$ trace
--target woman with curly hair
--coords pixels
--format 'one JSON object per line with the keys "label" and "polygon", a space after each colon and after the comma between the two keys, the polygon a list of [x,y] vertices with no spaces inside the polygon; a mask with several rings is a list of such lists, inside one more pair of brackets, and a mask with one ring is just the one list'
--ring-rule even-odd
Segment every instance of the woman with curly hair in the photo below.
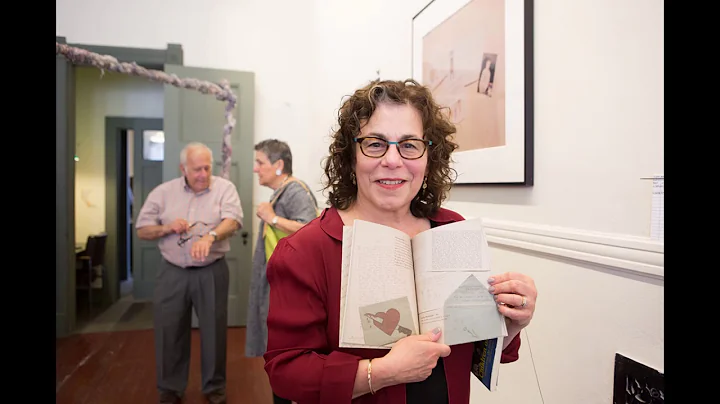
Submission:
{"label": "woman with curly hair", "polygon": [[[427,88],[412,80],[400,81],[374,81],[359,89],[343,103],[324,167],[330,207],[324,210],[322,215],[292,235],[280,241],[268,264],[267,275],[270,286],[267,351],[264,356],[272,390],[278,395],[299,404],[386,403],[469,404],[471,370],[474,347],[472,343],[449,346],[437,342],[442,330],[408,336],[396,342],[391,350],[339,348],[340,299],[343,225],[350,225],[358,219],[393,227],[412,236],[430,228],[462,220],[459,214],[440,207],[454,181],[450,154],[458,147],[452,140],[455,128],[444,115]],[[518,360],[521,329],[528,325],[533,315],[537,293],[533,280],[523,274],[505,273],[494,277],[492,284],[499,310],[506,318],[508,335],[504,340],[501,363]]]}

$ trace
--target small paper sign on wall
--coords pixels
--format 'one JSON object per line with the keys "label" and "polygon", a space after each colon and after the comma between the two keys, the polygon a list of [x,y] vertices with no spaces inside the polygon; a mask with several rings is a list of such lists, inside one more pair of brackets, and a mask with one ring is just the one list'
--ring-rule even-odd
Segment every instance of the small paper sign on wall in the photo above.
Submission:
{"label": "small paper sign on wall", "polygon": [[664,241],[664,175],[657,175],[653,177],[652,188],[652,202],[651,225],[651,238],[655,240]]}

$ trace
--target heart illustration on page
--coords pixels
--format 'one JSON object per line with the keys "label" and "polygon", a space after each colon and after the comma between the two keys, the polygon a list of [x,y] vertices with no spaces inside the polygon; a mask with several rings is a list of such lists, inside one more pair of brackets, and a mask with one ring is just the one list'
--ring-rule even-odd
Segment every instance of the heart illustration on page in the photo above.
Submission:
{"label": "heart illustration on page", "polygon": [[373,320],[374,324],[382,331],[386,334],[390,336],[394,332],[398,325],[400,320],[400,314],[398,310],[392,308],[384,312],[378,312],[373,316],[383,320],[382,323],[377,321],[378,320]]}
{"label": "heart illustration on page", "polygon": [[413,320],[413,311],[411,310],[409,300],[407,296],[379,302],[363,306],[358,307],[359,322],[362,328],[364,344],[371,347],[387,346],[399,340],[405,336],[409,336],[417,333]]}

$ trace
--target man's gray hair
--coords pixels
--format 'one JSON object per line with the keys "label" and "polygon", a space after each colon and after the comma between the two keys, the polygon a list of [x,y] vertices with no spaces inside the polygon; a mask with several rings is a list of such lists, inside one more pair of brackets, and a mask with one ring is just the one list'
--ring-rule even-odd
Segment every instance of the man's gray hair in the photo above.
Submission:
{"label": "man's gray hair", "polygon": [[186,167],[187,159],[187,155],[190,149],[194,149],[198,148],[205,149],[210,155],[211,166],[213,163],[213,153],[211,149],[206,145],[200,142],[190,142],[181,150],[180,155],[180,162],[183,167]]}

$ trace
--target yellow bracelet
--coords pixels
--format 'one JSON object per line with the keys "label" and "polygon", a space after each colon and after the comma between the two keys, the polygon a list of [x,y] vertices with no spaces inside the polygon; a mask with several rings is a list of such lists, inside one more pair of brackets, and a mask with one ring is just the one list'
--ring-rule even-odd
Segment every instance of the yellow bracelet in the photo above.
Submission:
{"label": "yellow bracelet", "polygon": [[372,371],[372,359],[369,359],[367,373],[368,383],[370,391],[374,396],[375,392],[372,387],[371,377]]}

